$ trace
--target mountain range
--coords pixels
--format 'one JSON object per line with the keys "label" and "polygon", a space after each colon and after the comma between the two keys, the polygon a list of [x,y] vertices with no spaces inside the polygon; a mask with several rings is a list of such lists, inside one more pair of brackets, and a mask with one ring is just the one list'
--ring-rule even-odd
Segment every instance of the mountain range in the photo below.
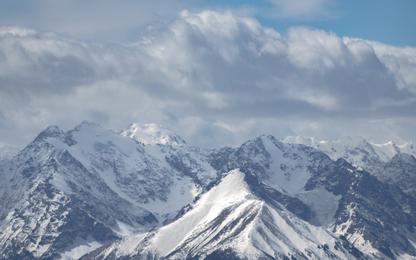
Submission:
{"label": "mountain range", "polygon": [[290,137],[280,140],[270,135],[264,135],[251,139],[236,147],[223,147],[208,149],[192,146],[174,132],[155,124],[133,124],[120,131],[112,131],[90,122],[84,122],[66,132],[56,126],[49,126],[21,151],[0,149],[0,259],[416,259],[416,151],[413,144],[376,144],[361,138],[345,138],[332,141],[318,141],[312,138]]}

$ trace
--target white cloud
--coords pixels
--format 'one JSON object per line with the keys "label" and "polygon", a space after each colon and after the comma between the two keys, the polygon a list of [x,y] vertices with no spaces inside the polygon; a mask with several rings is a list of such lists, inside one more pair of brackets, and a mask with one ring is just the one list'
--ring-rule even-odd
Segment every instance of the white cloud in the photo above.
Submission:
{"label": "white cloud", "polygon": [[324,71],[333,69],[336,67],[345,65],[349,55],[347,47],[342,40],[334,34],[319,30],[308,29],[308,28],[297,27],[289,30],[288,43],[289,48],[288,51],[290,58],[295,65],[307,69],[323,70]]}
{"label": "white cloud", "polygon": [[[286,37],[250,18],[227,12],[202,11],[198,12],[183,11],[176,20],[169,24],[155,27],[142,39],[131,45],[101,44],[81,41],[51,33],[38,33],[27,29],[5,28],[0,30],[0,127],[1,142],[27,142],[46,124],[58,124],[67,128],[84,119],[96,121],[112,128],[122,127],[133,121],[161,123],[179,131],[192,142],[205,145],[235,143],[255,134],[271,133],[281,136],[289,134],[321,135],[358,134],[380,138],[389,134],[407,139],[415,139],[411,121],[416,119],[416,95],[415,91],[416,49],[391,46],[359,39],[341,38],[332,33],[309,28],[292,28]],[[389,122],[388,131],[377,131],[384,126],[382,122]],[[365,121],[378,119],[365,128]]]}
{"label": "white cloud", "polygon": [[[388,68],[395,76],[399,88],[406,88],[416,93],[416,47],[398,47],[384,44],[377,42],[373,42],[367,41],[367,44],[371,45],[374,50],[379,58]],[[358,39],[345,38],[345,41],[348,42],[361,41]]]}

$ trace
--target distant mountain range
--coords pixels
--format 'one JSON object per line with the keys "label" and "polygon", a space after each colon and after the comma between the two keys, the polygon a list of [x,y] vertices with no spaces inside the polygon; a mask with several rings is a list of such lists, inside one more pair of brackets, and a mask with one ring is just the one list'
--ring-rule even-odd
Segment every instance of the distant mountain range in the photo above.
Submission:
{"label": "distant mountain range", "polygon": [[290,137],[280,140],[266,134],[247,141],[238,147],[220,147],[216,149],[204,149],[192,146],[172,131],[155,124],[131,124],[128,128],[118,132],[105,129],[93,123],[85,122],[66,132],[55,126],[48,127],[21,151],[0,147],[0,259],[328,259],[416,259],[416,150],[413,144],[398,145],[393,143],[375,144],[361,138],[346,138],[333,141],[318,141],[312,138]]}

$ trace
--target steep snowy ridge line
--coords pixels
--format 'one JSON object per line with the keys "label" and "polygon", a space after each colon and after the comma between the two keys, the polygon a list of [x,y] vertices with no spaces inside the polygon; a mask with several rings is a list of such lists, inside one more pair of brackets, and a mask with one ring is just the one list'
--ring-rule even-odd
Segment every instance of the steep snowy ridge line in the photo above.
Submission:
{"label": "steep snowy ridge line", "polygon": [[129,238],[112,246],[99,250],[95,254],[90,256],[96,259],[110,259],[124,256],[135,257],[153,256],[180,259],[191,257],[229,257],[233,255],[244,258],[253,259],[270,256],[274,257],[293,256],[304,257],[308,256],[317,259],[324,257],[335,256],[340,259],[347,259],[351,257],[346,250],[334,249],[342,244],[324,229],[318,228],[298,220],[290,214],[278,211],[252,194],[243,174],[238,170],[233,170],[224,177],[222,181],[201,197],[191,210],[178,220],[156,231],[148,236],[150,240],[133,240]]}

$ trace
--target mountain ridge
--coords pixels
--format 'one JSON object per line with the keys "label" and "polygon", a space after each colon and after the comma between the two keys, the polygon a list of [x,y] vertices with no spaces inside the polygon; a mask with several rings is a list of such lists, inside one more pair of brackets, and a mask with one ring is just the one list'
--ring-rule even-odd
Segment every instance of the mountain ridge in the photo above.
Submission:
{"label": "mountain ridge", "polygon": [[[389,160],[378,165],[379,172],[371,171],[374,167],[360,167],[349,157],[334,160],[326,151],[302,144],[281,141],[270,135],[263,135],[247,141],[240,146],[211,149],[204,149],[189,145],[177,134],[160,126],[131,124],[124,132],[107,130],[94,123],[84,122],[66,132],[55,126],[47,127],[27,146],[5,164],[0,164],[0,173],[7,181],[0,186],[0,258],[16,259],[25,258],[53,259],[63,257],[67,259],[101,257],[108,260],[115,251],[120,258],[129,259],[132,255],[121,254],[117,247],[127,241],[136,245],[125,252],[139,248],[141,253],[158,258],[210,258],[231,257],[244,259],[249,255],[249,259],[296,257],[300,259],[330,257],[336,259],[391,258],[406,259],[416,255],[415,231],[416,201],[413,186],[416,159],[410,154],[398,153]],[[208,221],[202,220],[209,215],[198,217],[199,229],[185,228],[182,242],[173,243],[171,250],[163,250],[151,238],[162,234],[179,223],[189,227],[188,219],[196,209],[205,207],[206,196],[218,198],[212,207],[216,207],[218,214]],[[299,248],[293,239],[302,241],[310,246]],[[240,250],[233,240],[241,242],[248,251]],[[246,195],[232,196],[219,194],[239,193],[238,189]],[[221,199],[229,200],[229,206],[221,205]],[[102,254],[106,250],[111,253],[106,256]],[[145,134],[137,133],[144,128]]]}

